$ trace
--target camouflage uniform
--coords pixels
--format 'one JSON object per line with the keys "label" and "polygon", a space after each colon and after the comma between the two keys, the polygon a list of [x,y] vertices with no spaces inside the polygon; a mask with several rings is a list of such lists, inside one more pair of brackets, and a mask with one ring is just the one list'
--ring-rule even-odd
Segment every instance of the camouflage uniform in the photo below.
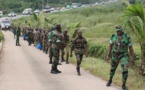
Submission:
{"label": "camouflage uniform", "polygon": [[28,29],[27,35],[28,37],[28,41],[29,47],[33,42],[33,36],[32,29]]}
{"label": "camouflage uniform", "polygon": [[35,31],[33,33],[34,37],[33,35],[34,39],[34,46],[37,46],[38,42],[38,31],[37,30],[39,29],[35,29]]}
{"label": "camouflage uniform", "polygon": [[132,46],[132,44],[130,38],[127,34],[124,33],[121,40],[118,38],[117,34],[113,34],[110,41],[110,44],[113,44],[113,49],[111,63],[110,78],[112,79],[118,66],[119,62],[121,62],[122,72],[123,70],[122,75],[122,79],[123,83],[127,83],[126,82],[128,75],[128,65],[129,61],[128,54],[128,47],[131,46]]}
{"label": "camouflage uniform", "polygon": [[74,40],[72,45],[74,48],[75,53],[77,61],[77,69],[76,67],[78,74],[79,76],[80,74],[80,67],[83,57],[83,56],[86,51],[85,51],[87,46],[88,46],[86,39],[83,37],[82,38],[76,37],[78,38],[74,38],[76,39]]}
{"label": "camouflage uniform", "polygon": [[19,40],[19,36],[20,38],[21,32],[20,27],[18,27],[18,29],[16,31],[16,46],[19,45],[20,45]]}
{"label": "camouflage uniform", "polygon": [[126,86],[126,82],[128,77],[128,68],[129,64],[128,66],[129,62],[128,49],[129,48],[131,56],[132,56],[132,64],[134,64],[134,55],[132,45],[131,38],[126,34],[122,31],[123,29],[120,25],[118,26],[116,26],[116,30],[117,34],[113,34],[110,40],[110,45],[108,50],[107,61],[108,61],[111,54],[111,50],[112,51],[111,64],[110,76],[110,80],[108,81],[107,86],[110,86],[112,82],[113,77],[117,68],[119,63],[121,63],[122,71],[122,83],[123,81],[122,88],[124,90],[128,90]]}
{"label": "camouflage uniform", "polygon": [[[69,40],[69,35],[67,35],[67,31],[63,31],[65,32],[61,35],[62,46],[61,57],[63,63],[64,59],[64,54],[66,51],[66,64],[70,63],[68,62],[69,54],[69,44],[68,46]],[[63,34],[66,33],[66,35]],[[65,49],[65,50],[64,51],[64,49]]]}
{"label": "camouflage uniform", "polygon": [[49,49],[49,61],[50,59],[49,64],[52,64],[52,59],[53,55],[52,50],[51,37],[51,33],[53,32],[49,32],[48,35],[48,39],[49,47],[48,51]]}
{"label": "camouflage uniform", "polygon": [[56,30],[54,30],[53,32],[52,30],[50,37],[49,42],[52,43],[52,47],[53,59],[52,67],[51,72],[52,73],[57,74],[55,73],[60,73],[62,72],[57,69],[57,68],[59,61],[59,52],[61,44],[60,34],[62,33]]}

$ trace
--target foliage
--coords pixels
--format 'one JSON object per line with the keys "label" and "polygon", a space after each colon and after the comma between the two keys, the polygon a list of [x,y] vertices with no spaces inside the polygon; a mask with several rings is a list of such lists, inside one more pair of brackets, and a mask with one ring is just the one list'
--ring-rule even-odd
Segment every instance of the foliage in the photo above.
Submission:
{"label": "foliage", "polygon": [[144,48],[145,44],[145,10],[143,5],[138,3],[138,4],[135,5],[131,4],[127,3],[129,4],[125,4],[128,5],[126,10],[122,16],[122,24],[124,28],[126,25],[130,26],[131,29],[134,34],[136,35],[137,39],[137,40],[140,44],[142,54],[141,59],[142,60],[141,63],[142,61],[141,65],[140,70],[142,74],[145,74],[145,46]]}
{"label": "foliage", "polygon": [[3,39],[3,35],[1,31],[0,32],[0,43]]}

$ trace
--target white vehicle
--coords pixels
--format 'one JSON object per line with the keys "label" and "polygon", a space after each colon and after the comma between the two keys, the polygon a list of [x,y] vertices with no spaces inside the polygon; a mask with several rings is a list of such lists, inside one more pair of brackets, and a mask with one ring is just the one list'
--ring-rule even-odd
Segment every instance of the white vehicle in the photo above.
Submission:
{"label": "white vehicle", "polygon": [[8,14],[8,17],[15,17],[16,15],[16,13],[12,12]]}
{"label": "white vehicle", "polygon": [[51,12],[50,8],[52,7],[48,6],[45,6],[42,10],[42,12],[47,13]]}
{"label": "white vehicle", "polygon": [[32,9],[30,8],[25,9],[22,13],[24,15],[31,15],[32,13]]}
{"label": "white vehicle", "polygon": [[3,11],[0,11],[0,19],[3,15]]}
{"label": "white vehicle", "polygon": [[37,9],[33,12],[35,13],[39,13],[42,12],[38,9]]}
{"label": "white vehicle", "polygon": [[7,19],[3,19],[5,20],[0,20],[0,26],[2,30],[5,29],[10,29],[11,25],[11,21]]}

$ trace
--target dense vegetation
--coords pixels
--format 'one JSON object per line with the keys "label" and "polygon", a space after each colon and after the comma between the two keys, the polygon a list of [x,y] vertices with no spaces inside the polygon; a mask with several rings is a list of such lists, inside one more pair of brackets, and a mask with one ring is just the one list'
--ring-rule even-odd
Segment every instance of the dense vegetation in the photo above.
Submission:
{"label": "dense vegetation", "polygon": [[[70,6],[72,2],[73,3],[87,4],[91,4],[96,2],[109,1],[111,0],[0,0],[0,10],[4,11],[4,13],[8,13],[12,11],[17,12],[17,13],[21,12],[26,8],[30,8],[28,7],[35,9],[40,9],[46,5],[49,5],[55,7],[63,7],[69,4]],[[134,3],[136,1],[145,1],[143,0],[128,0],[131,2],[129,3]]]}
{"label": "dense vegetation", "polygon": [[8,13],[12,11],[18,12],[22,12],[25,8],[29,8],[30,7],[34,9],[41,9],[42,7],[43,6],[48,5],[57,7],[55,6],[64,6],[68,4],[75,3],[83,3],[81,4],[88,3],[93,3],[99,1],[109,1],[107,0],[0,0],[0,10],[4,11],[4,13]]}

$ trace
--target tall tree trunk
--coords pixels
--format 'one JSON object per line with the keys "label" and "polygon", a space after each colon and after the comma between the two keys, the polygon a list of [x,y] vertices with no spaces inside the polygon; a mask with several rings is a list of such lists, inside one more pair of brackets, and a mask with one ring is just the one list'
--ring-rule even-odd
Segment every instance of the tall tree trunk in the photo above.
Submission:
{"label": "tall tree trunk", "polygon": [[145,75],[145,41],[144,41],[140,43],[141,45],[141,56],[142,54],[141,58],[141,62],[140,73],[143,75]]}

